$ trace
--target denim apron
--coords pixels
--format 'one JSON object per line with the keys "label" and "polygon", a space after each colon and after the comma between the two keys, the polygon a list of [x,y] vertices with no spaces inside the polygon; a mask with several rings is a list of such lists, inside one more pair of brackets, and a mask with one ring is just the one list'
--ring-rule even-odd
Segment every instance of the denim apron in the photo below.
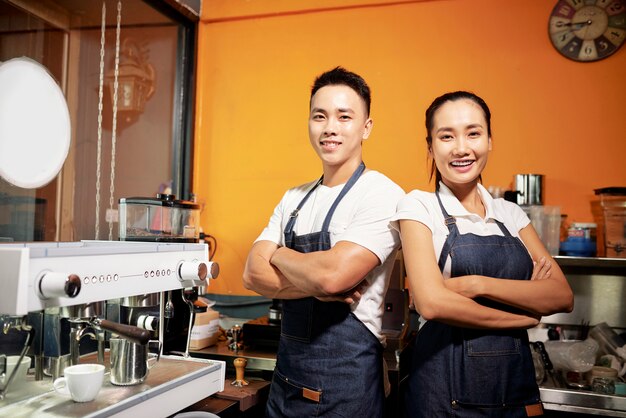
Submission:
{"label": "denim apron", "polygon": [[[413,355],[406,399],[407,417],[517,417],[538,416],[543,414],[526,329],[491,330],[457,327],[430,320],[424,325],[418,334]],[[534,263],[520,239],[512,236],[504,225],[496,220],[498,226],[504,235],[480,236],[473,234],[459,234],[455,219],[448,214],[437,192],[437,198],[449,230],[449,234],[441,252],[438,265],[442,273],[449,254],[451,258],[451,277],[476,274],[491,277],[524,280],[530,280]],[[476,299],[478,303],[514,313],[513,307],[484,299]]]}
{"label": "denim apron", "polygon": [[[293,418],[316,417],[382,417],[383,395],[382,346],[376,337],[352,313],[348,304],[341,302],[322,302],[312,297],[299,299],[282,300],[281,335],[274,374],[266,410],[266,417],[289,417]],[[298,213],[313,191],[321,183],[322,179],[309,191],[292,214],[284,232],[285,246],[304,253],[331,249],[329,227],[332,216],[339,203],[363,173],[365,166],[362,162],[343,188],[326,215],[321,231],[299,236],[293,232]]]}

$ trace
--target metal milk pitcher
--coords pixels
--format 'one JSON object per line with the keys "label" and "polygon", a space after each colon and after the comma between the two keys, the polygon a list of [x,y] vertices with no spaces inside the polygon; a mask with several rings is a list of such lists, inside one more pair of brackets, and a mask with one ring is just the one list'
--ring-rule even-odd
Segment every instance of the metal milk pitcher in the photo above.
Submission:
{"label": "metal milk pitcher", "polygon": [[517,200],[518,205],[544,205],[544,175],[538,174],[517,174],[514,178],[514,186],[516,191],[518,191]]}
{"label": "metal milk pitcher", "polygon": [[[160,357],[161,346],[159,340],[151,340],[145,345],[136,344],[128,340],[121,338],[110,338],[110,380],[112,384],[122,386],[128,386],[142,383],[146,378],[150,369],[156,365]],[[150,347],[156,347],[156,352],[151,352]]]}

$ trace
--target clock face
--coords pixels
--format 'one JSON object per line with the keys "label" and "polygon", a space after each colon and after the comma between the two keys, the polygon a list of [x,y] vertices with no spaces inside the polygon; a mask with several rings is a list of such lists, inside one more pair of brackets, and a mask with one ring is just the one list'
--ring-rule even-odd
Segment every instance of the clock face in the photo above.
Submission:
{"label": "clock face", "polygon": [[551,42],[561,54],[573,60],[586,62],[599,60],[608,57],[619,49],[626,39],[626,0],[559,0],[553,10],[549,24],[549,31]]}

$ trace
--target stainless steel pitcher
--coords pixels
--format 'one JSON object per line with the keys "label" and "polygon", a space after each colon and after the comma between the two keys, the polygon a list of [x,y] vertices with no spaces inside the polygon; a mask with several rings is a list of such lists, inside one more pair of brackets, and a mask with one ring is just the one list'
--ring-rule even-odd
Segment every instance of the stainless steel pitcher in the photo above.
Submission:
{"label": "stainless steel pitcher", "polygon": [[544,176],[540,174],[517,174],[514,178],[514,189],[518,192],[517,199],[517,205],[543,205],[544,201]]}
{"label": "stainless steel pitcher", "polygon": [[[136,344],[126,339],[120,338],[110,338],[110,361],[111,365],[110,380],[112,384],[122,386],[128,386],[142,383],[148,375],[150,369],[156,365],[160,357],[161,346],[159,340],[151,340],[145,345]],[[150,347],[156,347],[156,352],[151,351]]]}

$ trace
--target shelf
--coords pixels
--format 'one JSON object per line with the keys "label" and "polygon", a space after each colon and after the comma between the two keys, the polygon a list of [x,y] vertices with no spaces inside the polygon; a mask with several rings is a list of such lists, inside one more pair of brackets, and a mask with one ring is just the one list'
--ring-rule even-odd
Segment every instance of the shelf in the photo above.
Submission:
{"label": "shelf", "polygon": [[626,258],[589,257],[582,257],[560,256],[555,256],[554,258],[561,267],[588,267],[611,268],[624,268],[624,273],[626,276]]}

